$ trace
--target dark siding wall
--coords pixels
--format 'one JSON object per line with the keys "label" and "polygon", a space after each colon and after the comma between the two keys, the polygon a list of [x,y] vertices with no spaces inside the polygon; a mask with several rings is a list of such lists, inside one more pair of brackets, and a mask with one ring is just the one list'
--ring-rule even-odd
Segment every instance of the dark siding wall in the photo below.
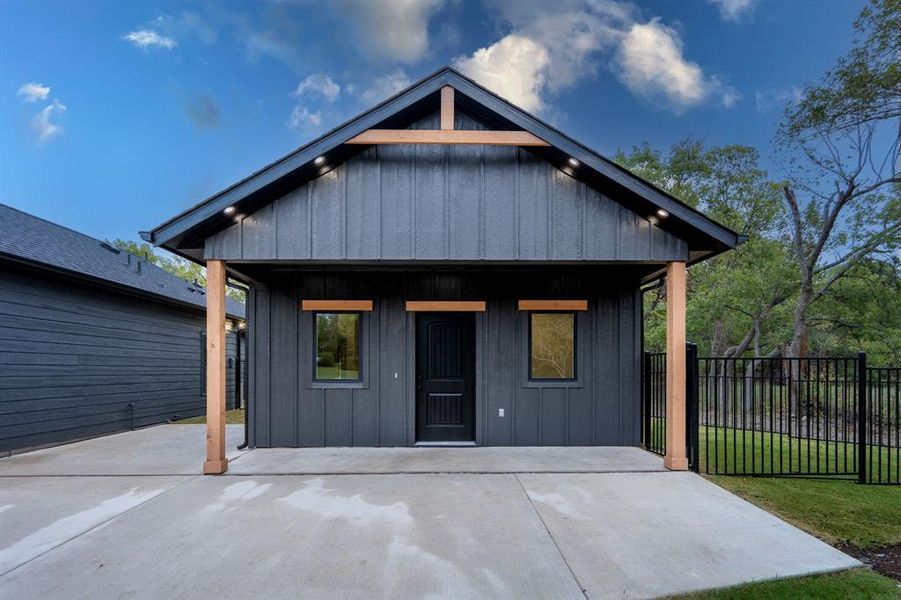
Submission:
{"label": "dark siding wall", "polygon": [[[50,275],[31,274],[0,266],[0,450],[4,451],[77,439],[131,428],[130,402],[135,404],[135,425],[142,426],[166,421],[176,415],[183,417],[199,415],[205,411],[202,371],[202,333],[205,327],[204,314],[109,291],[97,290]],[[230,403],[234,402],[234,367],[227,370]],[[234,336],[230,334],[228,348],[233,366]]]}
{"label": "dark siding wall", "polygon": [[[388,145],[371,148],[206,240],[205,257],[229,260],[383,260],[565,261],[686,260],[687,244],[659,228],[646,219],[524,150],[511,147]],[[478,123],[459,113],[457,128],[480,128]],[[413,128],[438,128],[437,115],[415,124]]]}
{"label": "dark siding wall", "polygon": [[[640,332],[641,318],[637,281],[601,272],[577,275],[412,273],[288,274],[252,290],[249,328],[250,360],[251,443],[257,446],[410,446],[414,441],[415,370],[414,319],[404,308],[405,299],[488,299],[488,311],[476,315],[476,348],[477,442],[483,445],[637,445],[639,441]],[[313,382],[313,315],[298,308],[303,298],[374,298],[374,310],[362,317],[364,374],[362,383],[327,387]],[[529,382],[527,375],[527,313],[516,310],[517,298],[588,298],[590,310],[577,314],[578,380],[574,385]],[[505,408],[505,417],[498,417],[498,408]]]}

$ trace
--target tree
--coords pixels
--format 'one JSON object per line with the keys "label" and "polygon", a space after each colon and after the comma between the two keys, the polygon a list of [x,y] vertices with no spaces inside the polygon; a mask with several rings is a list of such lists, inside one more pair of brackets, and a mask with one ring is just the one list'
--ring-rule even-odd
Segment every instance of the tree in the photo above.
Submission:
{"label": "tree", "polygon": [[794,313],[789,351],[793,356],[806,356],[808,349],[808,332],[812,305],[829,293],[838,282],[864,261],[890,256],[901,245],[901,198],[899,194],[898,154],[901,131],[897,122],[901,115],[901,0],[872,0],[855,23],[855,44],[848,55],[839,59],[836,67],[827,73],[820,84],[807,87],[801,100],[787,107],[785,120],[780,130],[779,148],[792,172],[782,191],[789,211],[789,237],[800,284]]}
{"label": "tree", "polygon": [[835,67],[827,73],[820,84],[807,86],[801,100],[789,110],[788,133],[795,136],[806,131],[822,128],[834,131],[854,129],[861,125],[901,118],[901,23],[901,0],[871,0],[870,4],[863,9],[853,26],[855,31],[854,45],[848,55],[839,59]]}
{"label": "tree", "polygon": [[[689,273],[688,335],[704,351],[716,355],[739,355],[752,347],[758,355],[765,345],[767,317],[792,294],[793,287],[786,284],[793,276],[787,257],[786,245],[778,236],[784,225],[784,210],[777,186],[768,180],[766,172],[759,167],[759,155],[755,149],[747,146],[724,146],[706,149],[701,141],[689,139],[676,143],[665,157],[646,145],[633,148],[630,153],[617,153],[616,160],[622,165],[686,202],[748,237],[748,241],[735,250],[694,266]],[[656,289],[646,299],[646,345],[651,348],[664,346],[663,293]]]}
{"label": "tree", "polygon": [[[128,240],[116,239],[110,244],[135,256],[160,267],[179,278],[206,288],[206,271],[201,265],[174,255],[165,256],[157,253],[156,249],[150,244]],[[244,303],[246,298],[245,290],[230,284],[226,289],[226,296],[238,302]]]}

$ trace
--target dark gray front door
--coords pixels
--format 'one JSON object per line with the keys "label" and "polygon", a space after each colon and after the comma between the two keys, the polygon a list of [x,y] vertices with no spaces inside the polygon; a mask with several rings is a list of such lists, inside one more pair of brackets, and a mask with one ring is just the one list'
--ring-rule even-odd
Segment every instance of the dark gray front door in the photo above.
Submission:
{"label": "dark gray front door", "polygon": [[417,397],[416,410],[418,442],[461,442],[474,441],[475,426],[474,367],[474,321],[471,313],[422,313],[417,315]]}

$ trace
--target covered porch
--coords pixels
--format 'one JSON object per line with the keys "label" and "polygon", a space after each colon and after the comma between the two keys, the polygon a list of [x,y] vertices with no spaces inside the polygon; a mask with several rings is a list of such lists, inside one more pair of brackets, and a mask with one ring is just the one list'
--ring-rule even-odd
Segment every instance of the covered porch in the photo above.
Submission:
{"label": "covered porch", "polygon": [[[420,440],[417,429],[418,394],[416,316],[421,310],[473,315],[474,331],[471,352],[474,364],[474,446],[541,446],[636,447],[640,444],[641,282],[658,273],[666,273],[669,346],[675,357],[668,361],[671,394],[669,414],[684,415],[684,359],[685,321],[685,263],[676,261],[638,264],[512,267],[503,265],[433,269],[357,265],[331,269],[282,262],[230,262],[209,260],[209,273],[222,272],[221,279],[211,275],[207,295],[209,306],[208,356],[213,357],[221,326],[215,305],[224,294],[226,273],[253,278],[249,318],[251,376],[249,427],[250,447],[383,446],[415,446]],[[318,383],[315,372],[316,310],[360,311],[360,380]],[[529,370],[531,313],[537,311],[572,315],[574,362],[571,381],[534,381]],[[224,425],[224,405],[218,400],[219,360],[208,361],[208,445],[204,473],[224,473],[228,468],[220,435]],[[683,419],[668,419],[666,468],[686,470]],[[472,461],[472,472],[495,472],[490,453],[465,453],[453,461]],[[353,452],[327,454],[336,466],[342,456],[353,466]],[[408,455],[420,461],[427,455],[416,450]],[[260,360],[260,371],[253,370],[254,357]]]}

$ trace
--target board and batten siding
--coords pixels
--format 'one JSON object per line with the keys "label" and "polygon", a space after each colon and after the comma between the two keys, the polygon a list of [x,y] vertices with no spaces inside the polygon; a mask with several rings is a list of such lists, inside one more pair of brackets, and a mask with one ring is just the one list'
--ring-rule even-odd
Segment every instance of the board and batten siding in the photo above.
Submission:
{"label": "board and batten siding", "polygon": [[[689,254],[686,243],[615,201],[521,148],[496,146],[388,145],[372,147],[206,239],[204,256],[208,259],[239,260],[482,261],[646,261],[685,260]],[[476,121],[458,111],[456,127],[460,129],[483,128]],[[438,114],[414,123],[413,129],[438,128]]]}
{"label": "board and batten siding", "polygon": [[[487,273],[283,273],[251,288],[248,309],[250,444],[260,447],[349,446],[407,446],[415,443],[415,318],[405,310],[405,300],[487,299],[487,312],[475,314],[476,338],[476,442],[488,446],[574,445],[638,445],[640,441],[640,300],[638,282],[603,272],[568,275],[505,272]],[[517,310],[517,298],[587,298],[590,310],[577,314],[577,382],[529,382],[527,367],[528,313]],[[314,314],[300,310],[301,299],[357,298],[374,300],[374,311],[362,314],[362,382],[314,383]],[[505,409],[505,417],[498,417],[499,408]]]}
{"label": "board and batten siding", "polygon": [[[164,422],[172,418],[202,415],[206,409],[202,382],[202,335],[206,327],[202,309],[191,310],[73,281],[43,271],[15,269],[0,265],[0,452],[69,441],[129,429],[133,423],[130,404],[134,403],[134,420],[137,427]],[[227,371],[228,406],[235,405],[234,364],[236,333],[232,332],[226,341],[230,367]]]}

